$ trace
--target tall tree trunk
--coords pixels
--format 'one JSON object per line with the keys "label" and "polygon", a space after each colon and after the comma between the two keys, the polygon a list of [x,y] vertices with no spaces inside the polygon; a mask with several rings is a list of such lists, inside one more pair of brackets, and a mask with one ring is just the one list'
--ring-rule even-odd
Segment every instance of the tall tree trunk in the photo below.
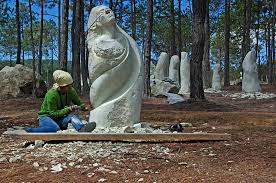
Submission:
{"label": "tall tree trunk", "polygon": [[20,64],[21,50],[21,35],[20,20],[20,16],[19,11],[20,13],[19,6],[19,0],[16,0],[16,18],[17,34],[17,55],[16,64]]}
{"label": "tall tree trunk", "polygon": [[264,81],[268,82],[268,71],[269,63],[269,59],[268,52],[269,54],[268,47],[268,40],[267,33],[268,35],[267,31],[268,33],[268,28],[267,27],[269,26],[265,25],[264,38],[265,36],[265,53],[267,61],[267,66],[266,70],[264,69],[266,71],[263,71],[267,74],[265,74],[266,76],[266,80]]}
{"label": "tall tree trunk", "polygon": [[[274,78],[274,70],[275,54],[275,32],[276,16],[276,0],[273,0],[274,5],[272,11],[273,11],[272,14],[272,38],[271,45],[272,43],[271,47],[272,51],[272,56],[271,61],[272,59],[271,63],[272,61],[272,78]],[[272,81],[272,84],[274,84],[274,81]]]}
{"label": "tall tree trunk", "polygon": [[145,63],[144,67],[145,71],[144,86],[144,93],[145,97],[150,97],[151,92],[150,85],[150,73],[151,55],[151,46],[152,36],[153,18],[153,0],[147,0],[147,31],[146,36],[147,34],[146,41],[145,52],[144,59],[144,63]]}
{"label": "tall tree trunk", "polygon": [[131,0],[131,23],[132,33],[132,37],[135,41],[136,39],[136,0]]}
{"label": "tall tree trunk", "polygon": [[270,40],[271,35],[270,31],[271,32],[270,24],[268,24],[268,32],[267,41],[268,45],[267,43],[268,51],[268,82],[271,86],[273,83],[273,66],[272,57],[272,53],[271,46],[272,48],[271,42],[271,38]]}
{"label": "tall tree trunk", "polygon": [[252,7],[251,9],[252,5],[252,0],[245,0],[247,1],[246,8],[246,25],[245,40],[245,56],[250,50],[250,36],[251,20],[251,15]]}
{"label": "tall tree trunk", "polygon": [[60,53],[61,47],[61,2],[62,1],[58,0],[58,59],[60,62],[61,55],[61,51]]}
{"label": "tall tree trunk", "polygon": [[[24,47],[22,47],[22,65],[25,65],[25,56]],[[24,26],[22,21],[21,27],[22,41],[23,43],[24,41]]]}
{"label": "tall tree trunk", "polygon": [[170,18],[171,18],[170,22],[171,26],[170,30],[171,34],[170,39],[171,39],[170,52],[170,56],[175,55],[176,55],[176,51],[175,36],[175,22],[174,7],[174,0],[170,0]]}
{"label": "tall tree trunk", "polygon": [[83,87],[82,90],[82,94],[85,96],[89,96],[89,86],[87,81],[88,77],[88,70],[86,66],[86,56],[85,52],[86,48],[85,38],[84,21],[84,5],[83,0],[81,0],[80,3],[80,22],[80,31],[81,41],[80,45],[81,55],[81,71]]}
{"label": "tall tree trunk", "polygon": [[204,50],[202,65],[202,70],[203,84],[203,88],[209,88],[211,87],[210,66],[209,56],[210,54],[210,34],[209,17],[209,0],[206,0],[206,12],[204,24],[205,37]]}
{"label": "tall tree trunk", "polygon": [[53,84],[53,80],[52,76],[54,71],[53,72],[54,68],[54,43],[55,45],[53,35],[51,38],[52,45],[51,48],[52,46],[51,51],[51,56],[50,71],[50,76],[51,76],[49,80],[49,86],[52,86]]}
{"label": "tall tree trunk", "polygon": [[225,30],[224,51],[225,56],[224,69],[224,86],[228,86],[230,85],[229,74],[229,63],[230,65],[229,56],[229,50],[230,32],[230,0],[225,0],[225,26],[224,30]]}
{"label": "tall tree trunk", "polygon": [[41,12],[40,28],[40,32],[39,47],[39,51],[38,66],[38,72],[41,76],[42,74],[42,53],[43,37],[43,24],[44,8],[44,0],[40,0]]}
{"label": "tall tree trunk", "polygon": [[207,7],[206,8],[207,4],[205,0],[192,0],[192,8],[193,12],[192,21],[192,53],[190,67],[190,83],[191,83],[190,87],[191,89],[190,98],[195,99],[205,99],[204,94],[203,86],[202,73],[202,60],[203,60],[205,37],[204,25]]}
{"label": "tall tree trunk", "polygon": [[[256,37],[256,46],[255,44],[256,57],[258,60],[258,77],[260,81],[261,79],[261,66],[259,54],[259,40],[260,24],[260,14],[261,12],[259,8],[257,11],[257,19],[256,32],[255,30],[256,34],[255,33]],[[258,0],[258,7],[261,7],[261,2],[262,1]]]}
{"label": "tall tree trunk", "polygon": [[33,29],[33,23],[32,8],[32,0],[29,0],[29,6],[30,22],[30,29],[31,39],[32,55],[32,62],[33,78],[33,89],[32,93],[34,97],[35,96],[36,90],[36,76],[35,71],[36,73],[35,60],[35,48],[34,44]]}
{"label": "tall tree trunk", "polygon": [[244,22],[243,23],[242,38],[241,53],[240,68],[241,72],[243,72],[242,69],[242,65],[244,57],[245,59],[246,52],[245,43],[246,45],[245,41],[246,43],[246,16],[247,18],[246,13],[247,0],[244,0],[243,14],[243,18]]}
{"label": "tall tree trunk", "polygon": [[68,40],[68,23],[69,5],[69,1],[67,0],[63,0],[62,9],[62,21],[61,38],[61,48],[60,53],[61,51],[60,64],[60,68],[63,70],[67,71],[67,58]]}
{"label": "tall tree trunk", "polygon": [[78,0],[73,0],[73,4],[72,11],[73,11],[72,16],[71,34],[71,39],[72,55],[72,59],[71,72],[73,73],[75,69],[74,66],[75,68],[74,61],[76,52],[75,45],[76,47],[75,42],[75,37],[76,29],[75,31],[76,27],[75,29],[76,25],[76,4]]}
{"label": "tall tree trunk", "polygon": [[178,0],[178,10],[179,8],[178,15],[178,55],[181,60],[182,43],[181,28],[181,17],[182,19],[181,12],[181,0]]}
{"label": "tall tree trunk", "polygon": [[81,91],[81,87],[80,70],[80,31],[81,13],[80,4],[80,0],[76,0],[75,15],[74,19],[75,23],[75,27],[73,35],[74,35],[74,44],[72,48],[74,53],[74,55],[72,65],[74,65],[73,75],[74,83],[74,87],[79,94]]}

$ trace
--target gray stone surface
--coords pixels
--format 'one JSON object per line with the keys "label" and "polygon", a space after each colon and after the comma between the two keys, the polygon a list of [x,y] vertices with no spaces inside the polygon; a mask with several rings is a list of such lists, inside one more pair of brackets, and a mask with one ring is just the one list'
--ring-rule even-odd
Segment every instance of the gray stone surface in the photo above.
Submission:
{"label": "gray stone surface", "polygon": [[170,82],[162,81],[158,79],[152,79],[151,82],[151,94],[154,96],[164,95],[165,97],[165,94],[170,92],[171,93],[177,93],[179,90],[179,88],[174,84]]}
{"label": "gray stone surface", "polygon": [[[5,66],[0,72],[0,98],[14,97],[18,97],[26,95],[31,95],[32,91],[32,84],[33,76],[32,78],[33,73],[32,69],[29,68],[25,66],[18,64],[13,67]],[[36,94],[39,98],[40,97],[44,96],[47,90],[46,85],[44,81],[40,80],[39,84],[36,86],[38,86],[38,90]],[[37,78],[41,78],[38,76],[37,74]]]}
{"label": "gray stone surface", "polygon": [[260,92],[261,90],[260,83],[258,78],[258,74],[256,60],[256,55],[255,51],[252,51],[248,52],[243,61],[242,66],[243,70],[242,87],[242,91],[249,93]]}

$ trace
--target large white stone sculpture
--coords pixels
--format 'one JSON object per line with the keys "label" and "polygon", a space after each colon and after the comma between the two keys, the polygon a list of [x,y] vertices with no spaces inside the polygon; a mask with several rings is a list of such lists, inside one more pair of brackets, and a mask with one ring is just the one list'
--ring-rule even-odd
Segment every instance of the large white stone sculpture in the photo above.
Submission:
{"label": "large white stone sculpture", "polygon": [[181,56],[180,69],[180,75],[181,87],[179,91],[179,94],[185,94],[189,92],[190,92],[190,62],[188,56],[189,55],[185,52],[181,52]]}
{"label": "large white stone sculpture", "polygon": [[102,127],[106,128],[113,127],[120,127],[140,122],[140,116],[141,100],[143,88],[143,66],[140,53],[134,40],[116,24],[114,14],[110,8],[103,6],[97,6],[92,9],[89,17],[88,24],[89,31],[88,32],[87,38],[89,53],[89,74],[91,82],[90,97],[93,109],[90,113],[89,122],[94,121],[97,123],[97,127]]}
{"label": "large white stone sculpture", "polygon": [[221,90],[221,80],[220,73],[221,67],[220,69],[220,64],[215,64],[214,70],[213,70],[212,85],[212,89],[215,90]]}
{"label": "large white stone sculpture", "polygon": [[260,83],[258,79],[257,65],[256,62],[256,55],[255,51],[249,51],[245,57],[242,64],[243,71],[242,86],[242,90],[249,93],[260,92],[261,90]]}
{"label": "large white stone sculpture", "polygon": [[179,56],[177,55],[173,55],[171,58],[169,68],[169,79],[170,79],[175,82],[176,85],[179,86],[179,75],[180,63]]}
{"label": "large white stone sculpture", "polygon": [[170,62],[168,54],[164,52],[161,52],[159,59],[156,66],[154,76],[155,74],[155,79],[164,80],[166,76],[167,78],[169,75],[169,66]]}

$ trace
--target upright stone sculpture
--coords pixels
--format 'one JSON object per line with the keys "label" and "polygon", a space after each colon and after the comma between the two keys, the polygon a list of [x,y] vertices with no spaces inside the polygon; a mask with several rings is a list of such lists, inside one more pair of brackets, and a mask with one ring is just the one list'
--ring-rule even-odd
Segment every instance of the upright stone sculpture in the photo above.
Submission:
{"label": "upright stone sculpture", "polygon": [[190,92],[190,62],[188,56],[189,55],[185,52],[181,52],[181,56],[180,69],[180,75],[181,87],[179,91],[179,94],[184,94]]}
{"label": "upright stone sculpture", "polygon": [[255,51],[249,51],[245,57],[243,61],[242,67],[243,69],[242,88],[243,91],[249,93],[260,92],[261,90],[260,83],[258,79],[257,65],[256,62],[256,55]]}
{"label": "upright stone sculpture", "polygon": [[169,66],[170,62],[168,54],[164,52],[161,52],[159,59],[156,66],[154,76],[155,74],[155,79],[164,80],[166,76],[167,78],[169,75]]}
{"label": "upright stone sculpture", "polygon": [[134,40],[116,24],[114,14],[111,9],[105,6],[97,6],[92,9],[88,21],[88,33],[87,38],[89,53],[89,74],[91,82],[90,97],[93,109],[90,113],[89,122],[95,121],[97,123],[97,127],[102,127],[106,128],[113,127],[120,127],[140,122],[140,116],[141,100],[143,88],[143,66],[140,53]]}
{"label": "upright stone sculpture", "polygon": [[212,85],[212,89],[215,90],[221,90],[221,80],[220,73],[221,67],[220,69],[220,64],[215,64],[214,70],[213,70]]}
{"label": "upright stone sculpture", "polygon": [[170,79],[175,82],[176,85],[179,86],[179,77],[180,61],[178,55],[173,55],[171,58],[169,68],[169,79]]}

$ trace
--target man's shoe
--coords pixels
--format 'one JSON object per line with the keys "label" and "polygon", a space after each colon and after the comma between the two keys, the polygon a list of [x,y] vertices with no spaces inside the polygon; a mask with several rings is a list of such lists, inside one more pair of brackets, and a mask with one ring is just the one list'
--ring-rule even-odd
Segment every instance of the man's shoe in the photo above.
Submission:
{"label": "man's shoe", "polygon": [[86,124],[78,131],[81,132],[92,132],[96,127],[96,122],[91,122]]}

